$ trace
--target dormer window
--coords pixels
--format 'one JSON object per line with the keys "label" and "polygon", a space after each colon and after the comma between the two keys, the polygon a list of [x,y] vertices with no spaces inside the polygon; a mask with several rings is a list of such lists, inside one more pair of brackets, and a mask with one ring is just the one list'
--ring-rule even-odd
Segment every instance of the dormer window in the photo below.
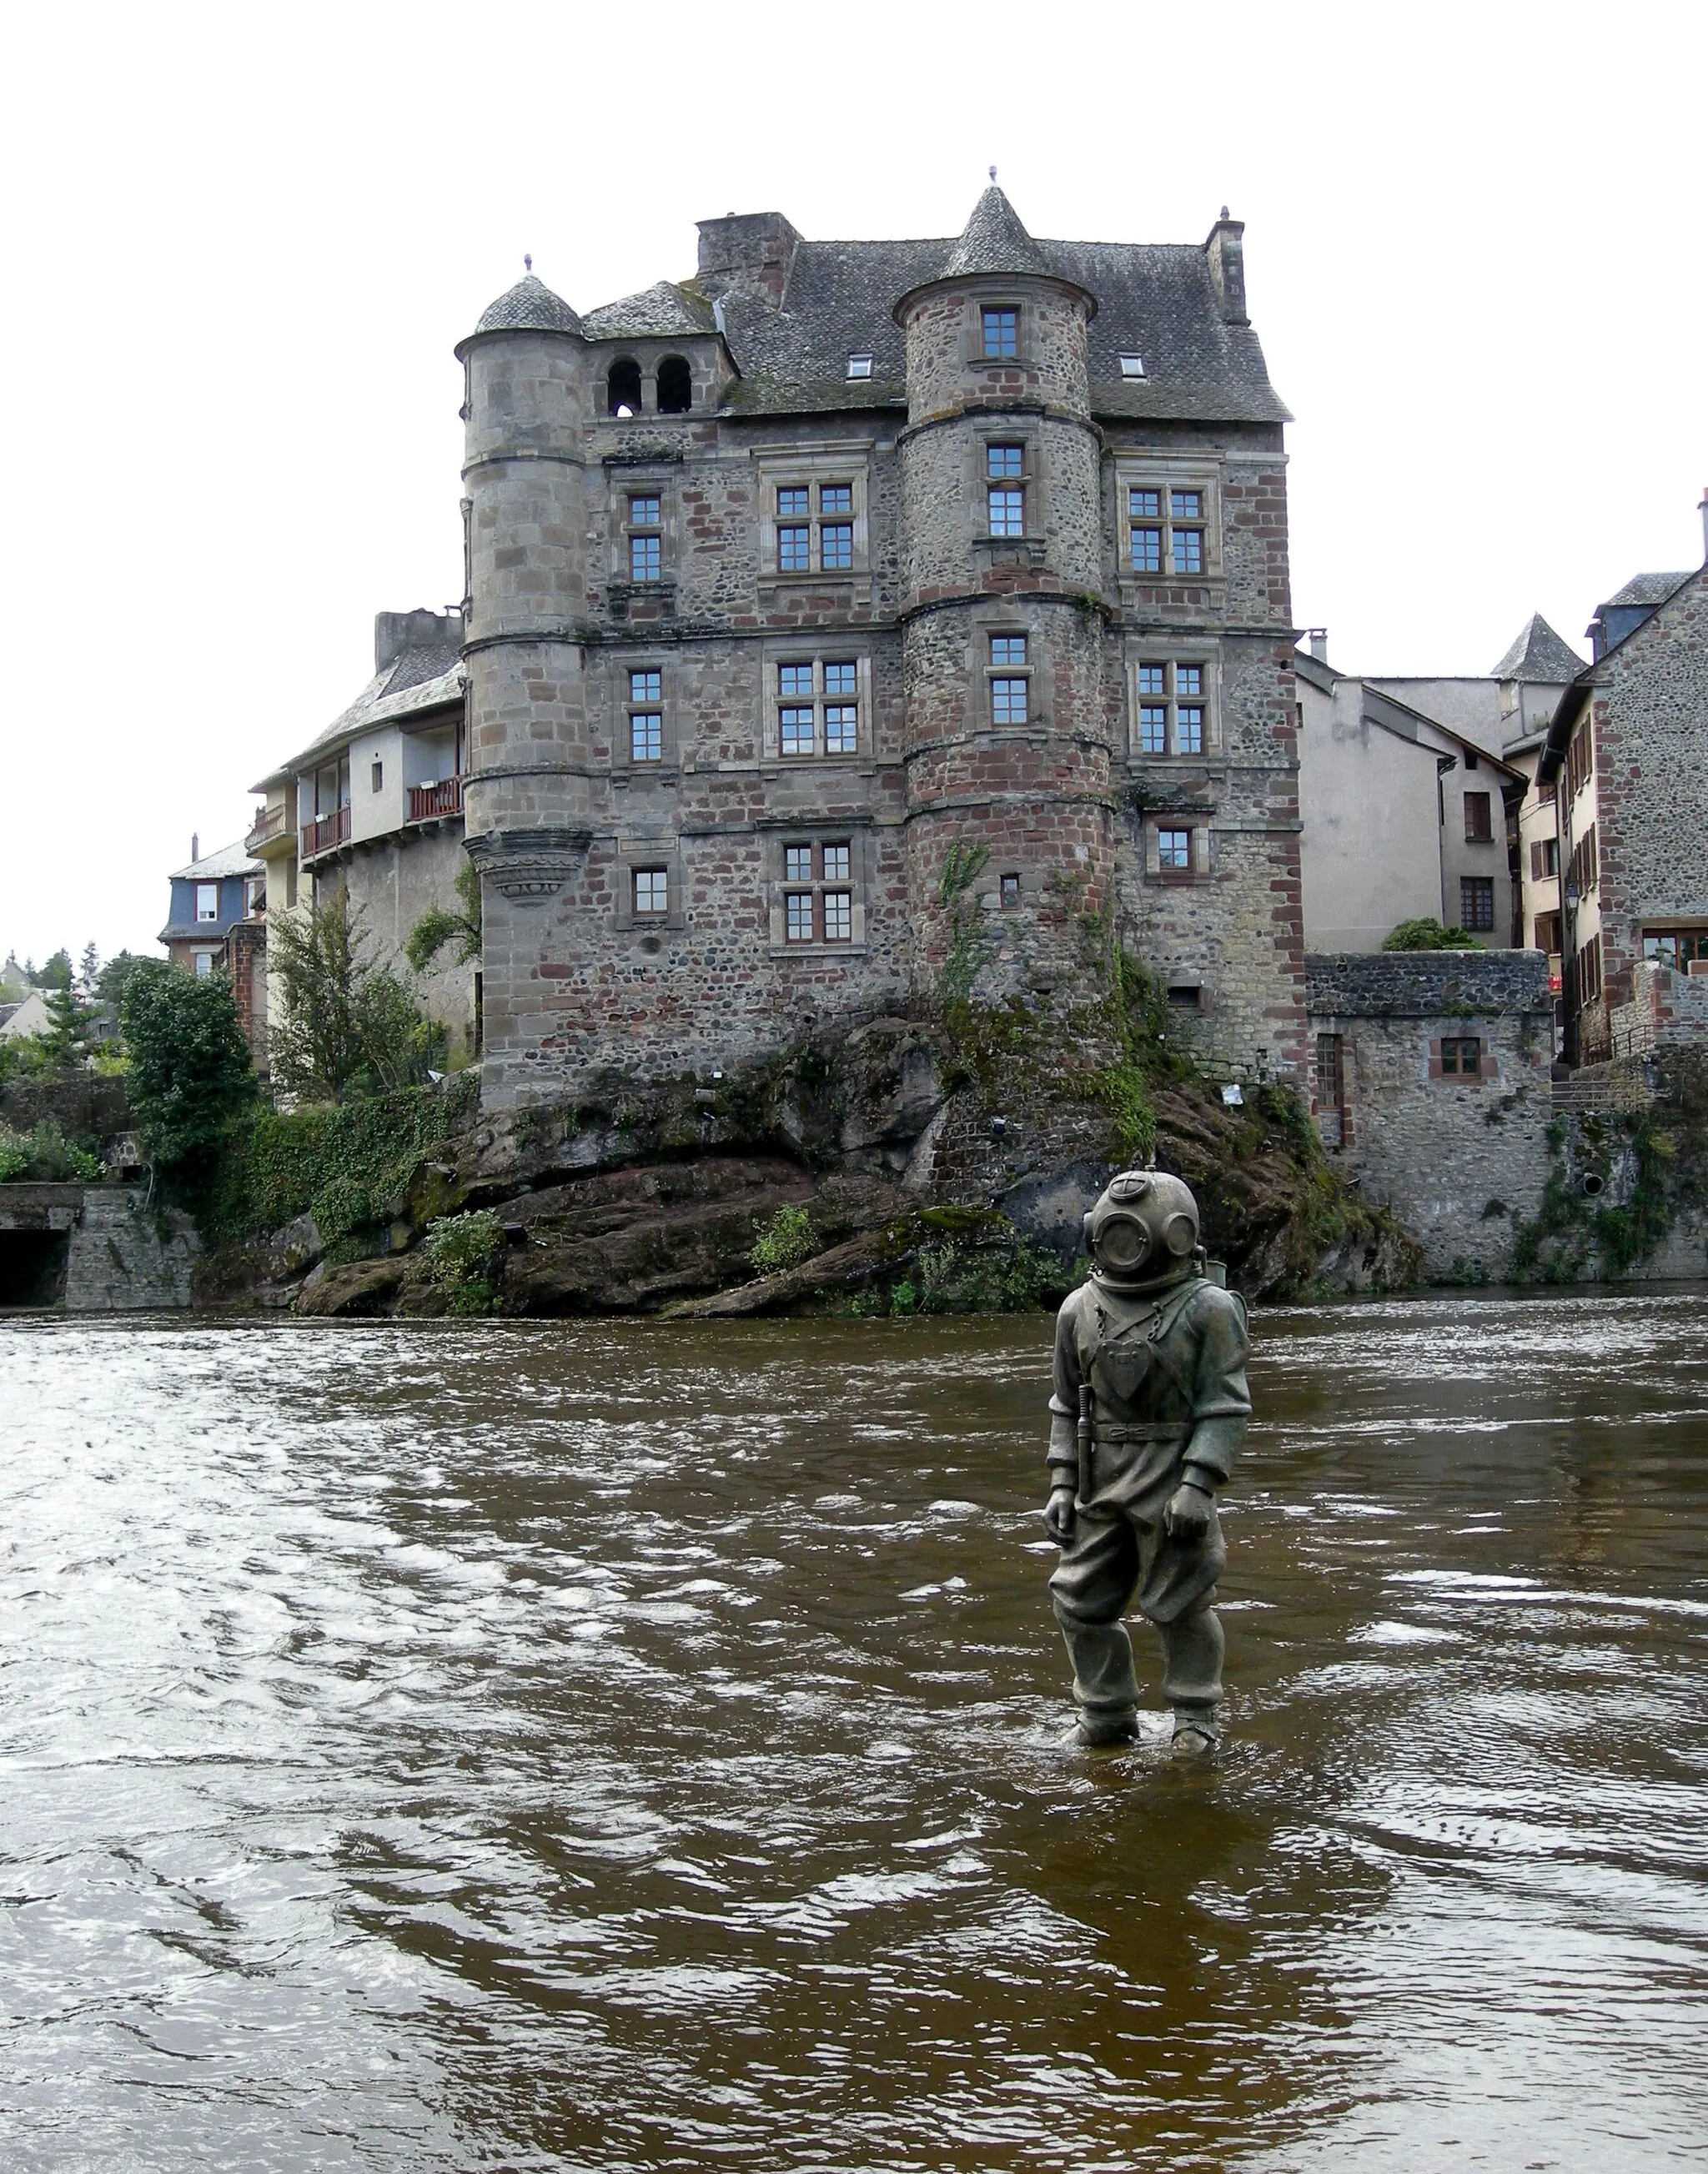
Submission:
{"label": "dormer window", "polygon": [[1142,356],[1137,354],[1123,353],[1119,357],[1121,373],[1123,379],[1143,379],[1146,374]]}
{"label": "dormer window", "polygon": [[219,919],[219,888],[217,883],[198,883],[195,887],[195,917],[197,922],[214,922]]}
{"label": "dormer window", "polygon": [[846,376],[849,381],[869,380],[873,375],[873,357],[871,353],[850,354],[847,362]]}

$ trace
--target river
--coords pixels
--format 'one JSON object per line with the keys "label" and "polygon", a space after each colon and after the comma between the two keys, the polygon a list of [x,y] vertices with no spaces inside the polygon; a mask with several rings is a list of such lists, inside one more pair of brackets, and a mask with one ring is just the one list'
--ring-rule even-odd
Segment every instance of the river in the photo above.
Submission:
{"label": "river", "polygon": [[1038,1526],[1049,1324],[1041,1321],[322,1326],[16,1317],[1,1323],[3,2159],[21,2170],[884,2169],[1647,2170],[1708,2159],[1708,1378],[1700,1291],[1425,1297],[1261,1314],[1251,1378],[1260,1411],[1226,1508],[1230,1746],[1211,1773],[1068,1749],[1068,1673],[1043,1593],[1051,1556]]}

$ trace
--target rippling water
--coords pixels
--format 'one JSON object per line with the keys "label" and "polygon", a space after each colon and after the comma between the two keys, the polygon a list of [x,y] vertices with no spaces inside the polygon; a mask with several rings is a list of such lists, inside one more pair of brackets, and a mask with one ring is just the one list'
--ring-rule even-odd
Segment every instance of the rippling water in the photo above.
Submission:
{"label": "rippling water", "polygon": [[1699,1295],[1411,1301],[1262,1316],[1253,1382],[1260,1412],[1227,1516],[1231,1749],[1208,1777],[1132,1754],[1077,1754],[1038,1522],[1049,1325],[1035,1322],[213,1327],[15,1319],[0,1327],[5,1516],[0,1592],[4,2165],[8,2168],[769,2169],[1647,2168],[1706,2158],[1708,1382]]}

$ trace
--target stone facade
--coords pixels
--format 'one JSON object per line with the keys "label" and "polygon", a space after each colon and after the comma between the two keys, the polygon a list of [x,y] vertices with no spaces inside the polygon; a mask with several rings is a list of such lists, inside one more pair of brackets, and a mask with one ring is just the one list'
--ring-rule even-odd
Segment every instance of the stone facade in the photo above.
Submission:
{"label": "stone facade", "polygon": [[1510,1268],[1516,1226],[1539,1209],[1548,1172],[1554,1020],[1545,956],[1538,953],[1477,951],[1311,955],[1306,959],[1310,1025],[1314,1039],[1312,1109],[1327,1148],[1342,1176],[1359,1185],[1370,1206],[1387,1209],[1422,1244],[1424,1277],[1502,1280]]}
{"label": "stone facade", "polygon": [[1613,1055],[1615,1017],[1634,1002],[1634,973],[1646,957],[1708,957],[1708,779],[1701,760],[1708,738],[1708,565],[1692,574],[1638,578],[1673,586],[1627,627],[1608,605],[1602,612],[1626,630],[1567,690],[1554,717],[1538,771],[1539,781],[1556,798],[1560,868],[1575,874],[1577,896],[1565,900],[1567,1053],[1573,1060],[1595,1063]]}
{"label": "stone facade", "polygon": [[968,965],[978,998],[1051,1001],[1079,972],[1084,915],[1099,913],[1196,1010],[1197,1045],[1226,1069],[1303,1079],[1304,1012],[1284,420],[1245,312],[1240,226],[1224,218],[1201,248],[1035,242],[993,188],[958,242],[810,244],[776,214],[703,224],[698,275],[581,316],[532,275],[492,307],[459,350],[466,369],[468,847],[483,883],[485,1096],[496,1106],[560,1095],[613,1065],[654,1076],[750,1054],[818,1022],[928,998]]}

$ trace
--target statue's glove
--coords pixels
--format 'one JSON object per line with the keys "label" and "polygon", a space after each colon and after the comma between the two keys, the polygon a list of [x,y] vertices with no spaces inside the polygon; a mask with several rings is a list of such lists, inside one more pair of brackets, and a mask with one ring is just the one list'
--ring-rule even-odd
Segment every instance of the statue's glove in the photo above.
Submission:
{"label": "statue's glove", "polygon": [[1045,1529],[1049,1539],[1059,1547],[1067,1545],[1073,1538],[1077,1520],[1076,1490],[1072,1484],[1060,1483],[1052,1485],[1044,1514]]}
{"label": "statue's glove", "polygon": [[1208,1533],[1213,1503],[1213,1479],[1203,1468],[1188,1464],[1184,1470],[1181,1481],[1170,1497],[1164,1513],[1164,1530],[1170,1539],[1188,1545],[1202,1542]]}

